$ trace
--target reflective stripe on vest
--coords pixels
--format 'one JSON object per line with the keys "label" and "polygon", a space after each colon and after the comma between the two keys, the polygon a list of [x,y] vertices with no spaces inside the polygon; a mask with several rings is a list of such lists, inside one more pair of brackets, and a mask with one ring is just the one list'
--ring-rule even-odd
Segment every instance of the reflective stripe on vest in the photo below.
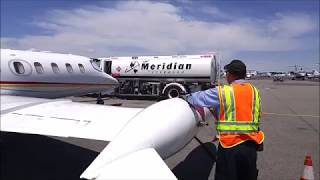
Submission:
{"label": "reflective stripe on vest", "polygon": [[[248,83],[243,83],[247,86],[246,89],[251,89],[244,93],[251,93],[252,97],[252,102],[248,101],[249,102],[243,102],[245,106],[249,106],[248,104],[253,107],[249,107],[252,111],[250,117],[253,118],[237,120],[236,116],[237,111],[236,104],[240,105],[238,104],[242,102],[235,103],[235,99],[236,100],[234,91],[239,87],[228,86],[226,85],[218,88],[219,94],[220,103],[222,103],[220,111],[219,120],[216,121],[216,128],[219,133],[227,133],[242,134],[256,132],[259,130],[260,108],[260,98],[258,90],[252,86]],[[250,115],[250,110],[249,113]]]}
{"label": "reflective stripe on vest", "polygon": [[254,94],[253,95],[253,109],[252,107],[253,120],[256,124],[257,123],[259,122],[261,109],[260,102],[260,97],[258,91],[255,87],[251,86],[253,90]]}

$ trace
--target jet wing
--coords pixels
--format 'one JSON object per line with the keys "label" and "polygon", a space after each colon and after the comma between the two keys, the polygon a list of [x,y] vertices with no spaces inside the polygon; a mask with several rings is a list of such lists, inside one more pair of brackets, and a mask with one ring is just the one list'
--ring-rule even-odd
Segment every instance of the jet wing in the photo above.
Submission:
{"label": "jet wing", "polygon": [[197,132],[199,122],[201,118],[200,114],[190,107],[187,102],[179,98],[161,101],[150,106],[145,109],[133,108],[127,108],[79,103],[64,99],[52,100],[36,98],[19,97],[11,96],[1,96],[1,118],[0,131],[2,131],[44,135],[66,137],[71,137],[111,141],[82,174],[81,178],[93,179],[177,179],[166,165],[163,160],[184,147],[194,136]]}
{"label": "jet wing", "polygon": [[[167,166],[156,151],[155,149],[151,148],[147,148],[129,154],[123,157],[106,164],[102,167],[96,166],[94,162],[89,166],[87,170],[81,175],[81,178],[90,179],[100,180],[111,179],[115,180],[117,179],[121,180],[125,179],[156,180],[178,180],[175,176]],[[103,158],[101,153],[95,161],[98,161]],[[93,170],[94,174],[90,174]],[[86,171],[90,169],[90,172]]]}
{"label": "jet wing", "polygon": [[61,99],[53,100],[15,96],[1,96],[1,116],[0,129],[1,131],[43,135],[65,137],[72,137],[98,140],[111,141],[124,126],[129,121],[143,109],[137,108],[128,108],[109,106],[104,106],[93,104],[88,104],[73,102],[71,100]]}

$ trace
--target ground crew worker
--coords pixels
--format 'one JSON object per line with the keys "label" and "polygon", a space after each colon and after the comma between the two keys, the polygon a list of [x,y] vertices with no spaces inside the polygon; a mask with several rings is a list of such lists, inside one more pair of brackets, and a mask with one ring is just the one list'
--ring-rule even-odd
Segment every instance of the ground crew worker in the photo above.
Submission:
{"label": "ground crew worker", "polygon": [[258,172],[256,165],[257,157],[257,150],[261,149],[264,138],[264,133],[259,130],[259,124],[261,112],[259,92],[257,88],[243,79],[246,77],[246,66],[241,60],[234,60],[224,67],[226,74],[226,79],[229,85],[218,86],[204,91],[195,92],[185,97],[188,102],[196,107],[208,107],[214,112],[216,128],[219,137],[219,141],[216,164],[215,180],[257,180]]}

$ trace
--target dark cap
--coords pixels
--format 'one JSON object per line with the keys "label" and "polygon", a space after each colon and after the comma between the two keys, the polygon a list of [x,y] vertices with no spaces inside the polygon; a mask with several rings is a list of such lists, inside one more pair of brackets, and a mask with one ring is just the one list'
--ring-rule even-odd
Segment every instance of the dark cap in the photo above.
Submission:
{"label": "dark cap", "polygon": [[233,60],[228,64],[224,66],[224,69],[228,72],[237,76],[240,78],[244,78],[246,74],[246,65],[241,61],[236,59],[234,60]]}

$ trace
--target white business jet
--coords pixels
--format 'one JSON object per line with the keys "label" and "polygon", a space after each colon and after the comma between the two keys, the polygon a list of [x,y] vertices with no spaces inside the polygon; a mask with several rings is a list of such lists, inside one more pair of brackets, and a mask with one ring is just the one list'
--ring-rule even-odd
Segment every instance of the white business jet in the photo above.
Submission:
{"label": "white business jet", "polygon": [[128,108],[79,103],[64,99],[47,99],[51,98],[59,98],[72,95],[79,95],[109,89],[118,82],[115,79],[102,72],[92,59],[79,56],[53,53],[10,50],[1,50],[1,118],[0,131],[64,137],[72,137],[98,140],[111,141],[82,174],[80,177],[86,179],[177,179],[166,165],[163,160],[183,148],[195,135],[197,131],[197,125],[201,117],[183,100],[176,98],[155,103],[145,109],[135,108]]}
{"label": "white business jet", "polygon": [[117,80],[102,72],[94,60],[86,57],[67,54],[63,54],[43,52],[21,51],[16,50],[2,49],[1,52],[1,94],[24,96],[32,97],[53,98],[81,95],[93,92],[98,92],[102,90],[106,90],[111,89],[111,87],[117,84]]}

